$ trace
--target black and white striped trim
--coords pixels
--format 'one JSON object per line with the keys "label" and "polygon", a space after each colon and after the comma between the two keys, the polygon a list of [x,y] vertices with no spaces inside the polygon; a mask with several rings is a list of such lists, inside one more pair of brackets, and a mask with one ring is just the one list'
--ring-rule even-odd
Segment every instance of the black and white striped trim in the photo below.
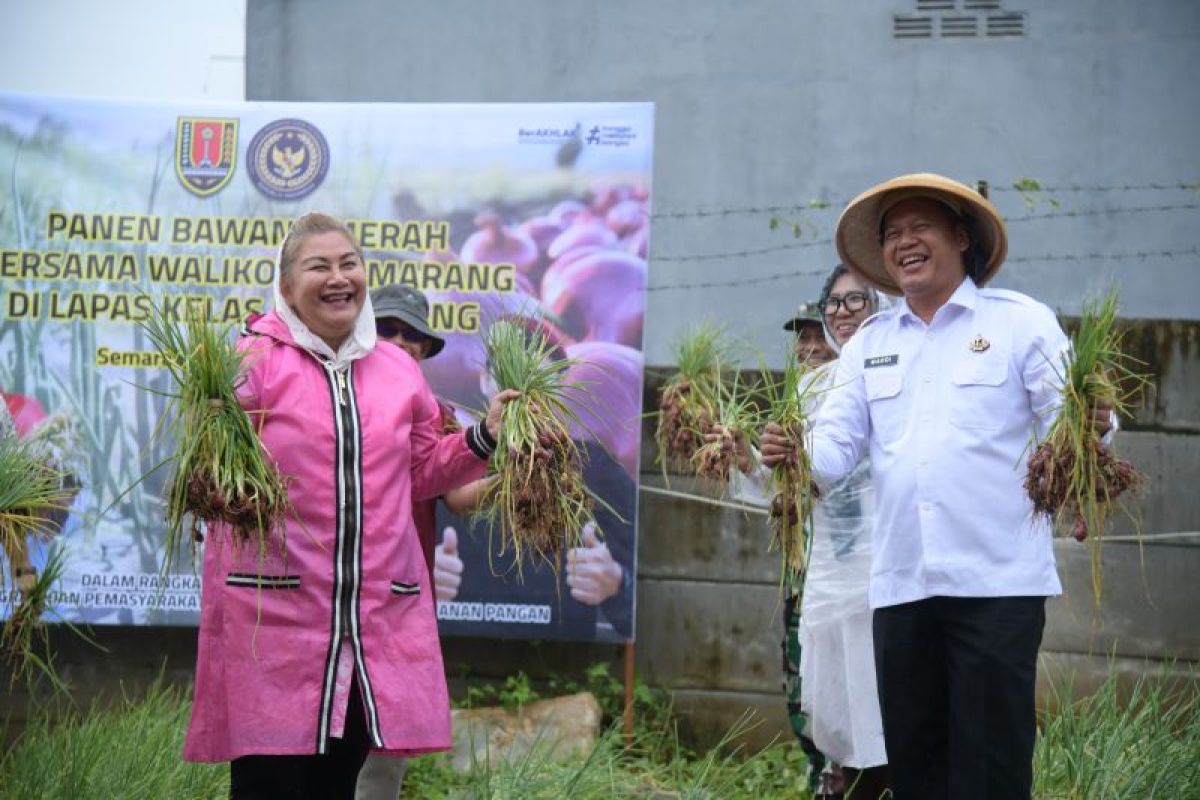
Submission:
{"label": "black and white striped trim", "polygon": [[467,445],[476,456],[486,461],[496,449],[497,443],[488,430],[484,421],[480,421],[466,430],[465,434]]}
{"label": "black and white striped trim", "polygon": [[419,583],[409,583],[396,581],[392,581],[390,585],[390,589],[393,594],[400,595],[419,595],[421,587]]}
{"label": "black and white striped trim", "polygon": [[226,580],[226,585],[232,586],[268,589],[294,589],[300,587],[300,576],[259,575],[247,573],[228,573]]}
{"label": "black and white striped trim", "polygon": [[383,747],[377,708],[363,653],[358,610],[362,576],[361,556],[363,520],[361,430],[353,379],[353,363],[340,375],[324,362],[322,366],[329,386],[334,419],[335,444],[336,536],[330,641],[326,659],[317,732],[317,753],[326,753],[331,728],[340,650],[343,637],[348,636],[353,651],[369,734],[374,747]]}

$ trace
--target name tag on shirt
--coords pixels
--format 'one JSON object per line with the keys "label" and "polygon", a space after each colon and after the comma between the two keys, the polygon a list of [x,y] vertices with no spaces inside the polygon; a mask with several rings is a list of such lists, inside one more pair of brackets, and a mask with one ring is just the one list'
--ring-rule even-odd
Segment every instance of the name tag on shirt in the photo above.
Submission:
{"label": "name tag on shirt", "polygon": [[864,368],[872,368],[896,365],[898,362],[898,354],[890,354],[892,355],[878,356],[864,359]]}

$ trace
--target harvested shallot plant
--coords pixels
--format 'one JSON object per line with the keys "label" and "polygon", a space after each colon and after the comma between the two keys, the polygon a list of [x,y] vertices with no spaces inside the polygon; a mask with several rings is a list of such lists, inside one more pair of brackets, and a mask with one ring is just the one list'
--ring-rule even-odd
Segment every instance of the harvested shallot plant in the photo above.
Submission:
{"label": "harvested shallot plant", "polygon": [[658,421],[655,436],[658,461],[666,474],[668,467],[681,472],[693,466],[696,455],[704,444],[704,437],[718,421],[718,401],[721,384],[722,365],[729,361],[730,347],[723,341],[724,329],[709,323],[698,326],[676,344],[676,358],[678,371],[666,381],[660,391]]}
{"label": "harvested shallot plant", "polygon": [[[28,537],[46,540],[56,531],[53,515],[64,510],[70,504],[72,493],[63,474],[44,459],[42,449],[34,442],[20,440],[14,435],[0,435],[0,544],[12,563],[17,563],[24,554]],[[4,587],[4,577],[0,574],[0,588]]]}
{"label": "harvested shallot plant", "polygon": [[1147,380],[1133,370],[1137,362],[1122,352],[1122,335],[1116,330],[1117,296],[1112,291],[1101,300],[1085,304],[1077,333],[1073,336],[1071,349],[1063,355],[1059,375],[1062,381],[1062,405],[1046,439],[1037,445],[1029,458],[1025,486],[1036,512],[1052,517],[1058,528],[1089,542],[1094,595],[1099,602],[1101,583],[1101,545],[1105,524],[1122,493],[1141,487],[1145,477],[1129,462],[1119,458],[1110,447],[1101,443],[1092,419],[1096,409],[1111,409],[1117,413],[1128,413],[1131,398]]}
{"label": "harvested shallot plant", "polygon": [[42,619],[51,589],[60,580],[65,569],[65,558],[62,546],[54,546],[50,550],[46,561],[32,585],[19,593],[19,599],[14,600],[10,616],[0,629],[0,653],[10,669],[10,684],[30,679],[39,673],[45,676],[59,689],[65,688],[55,669],[47,628]]}
{"label": "harvested shallot plant", "polygon": [[584,524],[591,520],[594,498],[585,485],[581,469],[585,451],[570,435],[571,424],[580,424],[574,408],[584,401],[580,386],[566,379],[567,370],[576,362],[568,358],[554,358],[554,348],[541,329],[534,329],[507,317],[491,324],[485,342],[488,370],[498,389],[515,389],[521,395],[503,406],[498,445],[490,464],[491,477],[482,499],[481,514],[489,519],[493,531],[499,528],[501,539],[497,552],[502,554],[511,549],[518,574],[527,555],[558,569],[561,553],[580,544]]}
{"label": "harvested shallot plant", "polygon": [[176,384],[163,419],[176,444],[171,475],[167,483],[165,572],[171,572],[175,556],[183,546],[185,518],[191,516],[190,538],[194,543],[202,538],[201,523],[222,523],[229,526],[235,546],[253,545],[262,556],[273,540],[282,553],[283,521],[290,508],[285,480],[261,446],[251,416],[239,405],[236,390],[243,380],[246,355],[234,346],[231,326],[214,326],[198,314],[189,314],[181,321],[170,318],[164,309],[157,309],[142,325]]}
{"label": "harvested shallot plant", "polygon": [[[737,373],[731,380],[717,384],[715,422],[735,437],[745,437],[752,440],[761,424],[758,399],[755,388],[746,384]],[[734,452],[719,440],[703,442],[692,456],[692,464],[697,477],[723,488],[727,486],[733,469],[736,469]]]}
{"label": "harvested shallot plant", "polygon": [[788,358],[782,375],[777,378],[763,368],[767,421],[779,425],[793,445],[793,456],[772,468],[769,483],[773,493],[767,514],[772,532],[772,549],[778,548],[781,554],[784,579],[796,579],[803,575],[808,551],[808,539],[814,502],[811,461],[804,439],[809,424],[808,411],[819,382],[817,372],[800,364],[795,358]]}

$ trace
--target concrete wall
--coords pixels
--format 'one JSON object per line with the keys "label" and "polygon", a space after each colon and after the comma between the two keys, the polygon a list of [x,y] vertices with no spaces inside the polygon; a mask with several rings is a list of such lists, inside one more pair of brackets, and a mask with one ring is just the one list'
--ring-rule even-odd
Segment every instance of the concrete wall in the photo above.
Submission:
{"label": "concrete wall", "polygon": [[[1200,5],[1190,0],[1064,0],[1054,3],[1002,0],[1002,10],[1024,12],[1025,37],[906,40],[893,38],[893,16],[917,12],[916,0],[834,2],[686,0],[579,2],[458,0],[347,0],[249,0],[247,23],[247,98],[255,100],[484,101],[648,100],[657,103],[654,220],[646,346],[649,364],[671,363],[671,340],[695,317],[709,314],[730,323],[781,363],[784,353],[777,327],[798,300],[811,298],[835,257],[827,241],[841,204],[864,188],[895,174],[933,169],[969,182],[987,178],[1011,229],[1010,259],[995,285],[1021,289],[1070,314],[1086,292],[1117,282],[1130,317],[1196,319],[1200,287],[1198,191],[1178,186],[1200,182],[1200,89]],[[1098,191],[1059,190],[1023,197],[1011,184],[1028,176],[1049,187],[1096,186]],[[830,204],[826,209],[797,210],[814,199]],[[670,288],[712,282],[730,284],[705,288]],[[773,232],[768,223],[777,214],[785,223]]]}

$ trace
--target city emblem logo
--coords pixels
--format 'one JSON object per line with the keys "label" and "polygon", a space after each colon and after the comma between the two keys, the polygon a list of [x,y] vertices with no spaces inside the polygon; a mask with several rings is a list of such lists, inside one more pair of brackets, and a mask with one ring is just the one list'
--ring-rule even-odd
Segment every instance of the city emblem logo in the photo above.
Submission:
{"label": "city emblem logo", "polygon": [[982,335],[978,335],[970,342],[969,347],[970,351],[974,353],[982,353],[986,351],[990,348],[990,344]]}
{"label": "city emblem logo", "polygon": [[203,197],[216,193],[230,181],[235,170],[238,146],[238,119],[179,117],[177,123],[175,168],[180,182],[191,193]]}
{"label": "city emblem logo", "polygon": [[307,196],[320,186],[328,171],[330,152],[326,139],[314,125],[300,119],[281,119],[270,123],[255,134],[249,146],[247,157],[249,175],[254,186],[267,197],[279,200],[298,200]]}

